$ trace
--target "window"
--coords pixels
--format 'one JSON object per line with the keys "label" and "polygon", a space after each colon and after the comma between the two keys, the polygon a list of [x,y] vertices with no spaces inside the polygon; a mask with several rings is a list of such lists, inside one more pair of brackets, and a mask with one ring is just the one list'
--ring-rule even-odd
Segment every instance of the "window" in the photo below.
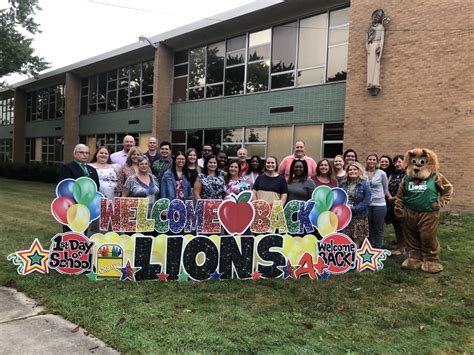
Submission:
{"label": "window", "polygon": [[246,88],[248,93],[268,90],[269,78],[269,63],[270,53],[271,29],[265,30],[249,34],[249,40],[248,59]]}
{"label": "window", "polygon": [[50,164],[58,164],[63,162],[63,157],[64,139],[61,137],[43,137],[41,147],[41,159],[43,163]]}
{"label": "window", "polygon": [[323,156],[326,158],[334,158],[338,154],[342,154],[343,146],[343,139],[344,123],[332,123],[330,124],[324,124],[323,137]]}
{"label": "window", "polygon": [[0,139],[0,162],[8,162],[12,160],[12,139]]}
{"label": "window", "polygon": [[0,100],[0,126],[11,125],[14,123],[14,98],[10,97],[12,98],[8,98]]}
{"label": "window", "polygon": [[272,56],[271,71],[272,75],[271,82],[271,88],[274,89],[294,86],[295,75],[294,71],[296,62],[296,48],[297,26],[297,21],[279,26],[273,28],[272,47]]}
{"label": "window", "polygon": [[29,93],[27,96],[27,111],[26,120],[29,121],[56,119],[62,119],[64,116],[64,85],[63,84],[55,86]]}
{"label": "window", "polygon": [[349,24],[349,7],[299,19],[270,28],[248,33],[194,49],[175,52],[174,59],[174,73],[173,102],[223,96],[237,95],[298,86],[323,84],[328,82],[345,80],[347,72],[347,59]]}
{"label": "window", "polygon": [[303,85],[323,83],[325,78],[325,74],[327,39],[328,13],[323,14],[300,20],[299,37],[298,78],[297,81],[298,85]]}
{"label": "window", "polygon": [[89,113],[112,111],[136,108],[152,104],[153,98],[153,61],[145,62],[123,67],[86,78],[81,80],[81,116]]}
{"label": "window", "polygon": [[[127,135],[132,135],[135,139],[135,143],[137,146],[139,142],[140,134],[138,133],[113,133],[111,134],[101,134],[94,136],[80,136],[79,139],[81,143],[89,145],[90,144],[94,145],[94,141],[96,148],[103,146],[107,146],[111,154],[112,153],[123,149],[123,138]],[[92,154],[95,152],[93,151],[90,153]]]}
{"label": "window", "polygon": [[26,138],[25,141],[25,162],[28,163],[36,160],[36,138]]}
{"label": "window", "polygon": [[244,145],[248,152],[248,157],[255,155],[262,157],[266,157],[267,127],[253,127],[251,128],[245,128],[245,140]]}
{"label": "window", "polygon": [[225,83],[225,96],[240,94],[244,94],[244,76],[245,72],[246,44],[246,34],[241,36],[232,38],[226,41],[226,60]]}
{"label": "window", "polygon": [[328,82],[346,80],[347,72],[348,43],[349,31],[349,8],[343,9],[331,12],[329,18],[328,52],[327,80]]}

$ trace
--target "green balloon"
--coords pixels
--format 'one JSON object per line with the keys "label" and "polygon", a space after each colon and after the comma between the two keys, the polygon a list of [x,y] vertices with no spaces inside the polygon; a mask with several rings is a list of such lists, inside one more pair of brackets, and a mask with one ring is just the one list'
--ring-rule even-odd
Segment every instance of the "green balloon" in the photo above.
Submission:
{"label": "green balloon", "polygon": [[326,186],[320,186],[313,191],[312,198],[314,202],[315,200],[315,205],[316,209],[320,212],[328,211],[332,206],[334,197],[333,196],[332,189]]}
{"label": "green balloon", "polygon": [[87,206],[91,203],[97,193],[97,188],[94,181],[87,177],[81,177],[76,180],[73,186],[72,191],[73,191],[73,195],[77,203]]}

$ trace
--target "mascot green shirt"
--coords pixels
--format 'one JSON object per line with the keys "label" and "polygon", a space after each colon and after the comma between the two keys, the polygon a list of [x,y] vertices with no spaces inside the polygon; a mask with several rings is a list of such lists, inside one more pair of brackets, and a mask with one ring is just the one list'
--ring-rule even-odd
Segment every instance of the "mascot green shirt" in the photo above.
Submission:
{"label": "mascot green shirt", "polygon": [[433,175],[426,180],[422,180],[414,178],[408,177],[404,180],[405,193],[403,197],[403,202],[406,207],[419,212],[430,212],[434,211],[433,204],[437,202],[438,196],[438,192],[435,183],[435,176]]}

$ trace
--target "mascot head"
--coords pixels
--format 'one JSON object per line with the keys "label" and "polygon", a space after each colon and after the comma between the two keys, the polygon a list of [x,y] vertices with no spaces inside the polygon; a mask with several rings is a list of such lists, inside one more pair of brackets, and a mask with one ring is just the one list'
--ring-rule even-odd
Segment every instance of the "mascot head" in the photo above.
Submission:
{"label": "mascot head", "polygon": [[425,180],[429,178],[433,174],[438,173],[439,169],[439,165],[437,156],[432,150],[420,148],[414,148],[406,153],[404,159],[404,166],[406,170],[409,177]]}

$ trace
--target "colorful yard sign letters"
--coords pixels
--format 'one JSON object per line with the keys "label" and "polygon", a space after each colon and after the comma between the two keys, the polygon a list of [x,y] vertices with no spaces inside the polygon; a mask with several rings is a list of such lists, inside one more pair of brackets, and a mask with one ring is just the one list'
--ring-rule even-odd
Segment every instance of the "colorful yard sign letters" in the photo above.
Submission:
{"label": "colorful yard sign letters", "polygon": [[291,201],[284,206],[278,201],[272,204],[259,200],[252,200],[252,192],[245,191],[227,200],[208,200],[188,201],[160,199],[148,211],[148,198],[115,198],[109,201],[99,192],[91,178],[83,177],[76,180],[66,178],[57,185],[56,196],[51,205],[51,213],[58,222],[72,231],[57,234],[52,238],[49,250],[44,250],[37,238],[29,249],[10,254],[7,258],[16,265],[18,274],[25,275],[33,272],[48,273],[50,268],[62,274],[73,275],[86,274],[90,280],[112,279],[137,281],[146,280],[167,281],[176,280],[181,282],[211,280],[240,279],[258,280],[268,278],[305,278],[326,280],[331,276],[351,271],[381,270],[389,251],[373,248],[366,238],[360,248],[346,235],[340,232],[351,222],[351,211],[347,203],[347,194],[341,188],[317,187],[309,201]]}

